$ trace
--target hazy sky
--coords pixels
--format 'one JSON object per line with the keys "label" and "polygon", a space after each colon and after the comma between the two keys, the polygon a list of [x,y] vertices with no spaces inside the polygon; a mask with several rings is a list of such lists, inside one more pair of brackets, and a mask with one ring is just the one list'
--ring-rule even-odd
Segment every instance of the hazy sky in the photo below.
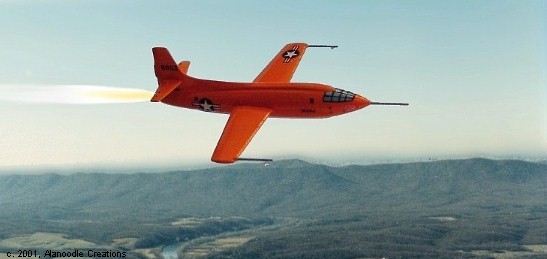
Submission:
{"label": "hazy sky", "polygon": [[[155,91],[157,85],[153,70],[152,46],[168,47],[176,60],[192,60],[189,74],[195,77],[231,81],[251,81],[285,43],[306,42],[312,44],[339,44],[339,49],[309,49],[294,77],[294,82],[319,82],[359,93],[374,101],[411,102],[409,107],[369,107],[354,113],[322,120],[268,119],[244,153],[244,157],[303,158],[314,161],[340,162],[385,158],[484,156],[523,156],[546,157],[547,151],[547,3],[543,1],[263,1],[66,1],[0,0],[0,96],[7,97],[30,85],[102,85]],[[207,164],[228,116],[178,108],[156,103],[78,105],[27,103],[2,100],[0,104],[0,166],[25,165],[91,164],[172,165]]]}

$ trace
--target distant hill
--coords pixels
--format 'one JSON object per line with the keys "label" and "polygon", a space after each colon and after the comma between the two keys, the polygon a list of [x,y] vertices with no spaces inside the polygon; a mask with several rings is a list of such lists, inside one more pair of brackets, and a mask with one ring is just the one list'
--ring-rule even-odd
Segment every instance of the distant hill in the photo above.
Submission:
{"label": "distant hill", "polygon": [[507,257],[545,258],[547,254],[547,164],[510,160],[467,159],[442,161],[334,167],[309,163],[299,160],[276,161],[270,164],[239,164],[209,169],[176,172],[120,174],[90,173],[0,176],[0,252],[11,251],[20,244],[34,243],[41,252],[59,243],[64,249],[94,246],[129,252],[132,258],[145,258],[147,253],[160,254],[165,245],[175,244],[170,253],[192,256],[205,251],[210,258],[382,258],[408,258],[423,257],[430,258]]}
{"label": "distant hill", "polygon": [[182,172],[122,174],[88,173],[65,175],[50,174],[40,175],[18,175],[0,176],[0,218],[78,219],[111,218],[171,219],[183,215],[212,216],[294,216],[310,218],[336,216],[341,212],[377,213],[402,210],[423,212],[440,207],[448,211],[474,207],[486,210],[494,210],[499,207],[510,207],[545,208],[547,204],[545,197],[547,177],[547,164],[512,160],[467,159],[429,162],[336,167],[308,163],[300,160],[275,161],[268,166],[261,164],[240,164],[217,168]]}

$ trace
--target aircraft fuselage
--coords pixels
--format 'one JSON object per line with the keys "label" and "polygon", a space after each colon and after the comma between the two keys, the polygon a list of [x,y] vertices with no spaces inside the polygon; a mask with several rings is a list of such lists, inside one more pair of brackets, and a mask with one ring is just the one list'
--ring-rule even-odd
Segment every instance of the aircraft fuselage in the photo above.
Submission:
{"label": "aircraft fuselage", "polygon": [[359,95],[323,84],[311,83],[239,83],[197,79],[193,78],[188,82],[184,82],[169,95],[160,102],[170,105],[209,112],[230,114],[233,108],[242,106],[268,108],[272,110],[270,117],[291,118],[324,118],[343,114],[364,108],[370,104],[369,100]]}

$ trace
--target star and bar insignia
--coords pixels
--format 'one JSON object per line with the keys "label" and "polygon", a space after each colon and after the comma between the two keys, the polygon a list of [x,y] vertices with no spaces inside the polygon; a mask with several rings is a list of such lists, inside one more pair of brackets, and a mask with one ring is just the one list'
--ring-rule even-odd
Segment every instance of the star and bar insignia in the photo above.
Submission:
{"label": "star and bar insignia", "polygon": [[206,98],[202,98],[197,102],[193,102],[192,104],[194,108],[200,109],[204,111],[209,112],[213,111],[220,110],[221,106],[217,104],[215,104],[210,100]]}
{"label": "star and bar insignia", "polygon": [[289,63],[291,59],[299,56],[298,45],[295,46],[294,45],[292,49],[287,51],[282,54],[282,56],[284,59],[283,63]]}

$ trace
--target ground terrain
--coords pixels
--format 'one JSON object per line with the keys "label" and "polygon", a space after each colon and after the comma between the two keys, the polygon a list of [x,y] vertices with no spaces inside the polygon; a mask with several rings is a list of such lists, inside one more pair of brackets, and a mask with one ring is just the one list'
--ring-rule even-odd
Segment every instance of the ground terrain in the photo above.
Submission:
{"label": "ground terrain", "polygon": [[276,161],[267,166],[260,164],[243,164],[203,170],[159,173],[131,173],[125,174],[91,173],[23,175],[0,176],[0,259],[20,249],[36,249],[42,256],[45,250],[68,251],[74,250],[123,251],[130,258],[148,258],[177,255],[189,258],[203,257],[218,258],[285,258],[289,257],[308,258],[407,258],[411,257],[446,258],[545,258],[547,254],[547,164],[510,160],[466,159],[429,162],[332,167],[295,160]]}

